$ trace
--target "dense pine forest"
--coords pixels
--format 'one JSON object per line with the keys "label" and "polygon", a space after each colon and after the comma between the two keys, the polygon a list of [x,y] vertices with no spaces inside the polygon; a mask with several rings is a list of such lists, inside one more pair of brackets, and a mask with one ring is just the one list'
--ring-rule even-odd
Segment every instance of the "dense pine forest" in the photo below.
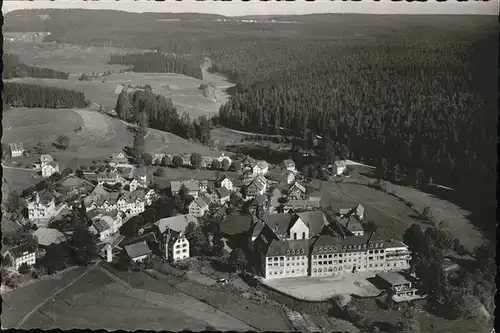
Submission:
{"label": "dense pine forest", "polygon": [[87,106],[87,102],[83,93],[65,89],[39,85],[12,83],[14,82],[4,82],[4,104],[14,107],[52,108],[84,108]]}
{"label": "dense pine forest", "polygon": [[23,63],[22,62],[17,55],[11,54],[3,54],[3,78],[6,79],[14,78],[31,77],[39,78],[62,79],[68,79],[69,75],[68,73],[52,69],[39,67],[29,66]]}
{"label": "dense pine forest", "polygon": [[[319,150],[335,144],[346,146],[350,158],[378,166],[380,178],[416,178],[423,174],[436,183],[451,186],[471,199],[494,197],[496,128],[497,120],[496,91],[496,72],[491,70],[496,64],[497,23],[493,17],[469,16],[309,15],[273,18],[297,23],[277,24],[247,24],[236,22],[212,22],[220,17],[207,15],[183,17],[172,14],[149,13],[135,14],[123,12],[76,10],[33,10],[7,13],[5,31],[49,31],[53,33],[45,40],[93,46],[109,46],[139,48],[184,56],[211,56],[213,71],[224,73],[237,84],[233,100],[220,109],[220,120],[225,126],[268,134],[281,133],[299,135],[302,148],[311,148],[312,138],[317,134],[332,142],[319,144]],[[39,20],[38,14],[50,14],[51,20]],[[485,205],[485,200],[477,200],[479,205]],[[333,154],[320,154],[331,159]]]}
{"label": "dense pine forest", "polygon": [[184,138],[197,140],[204,144],[209,144],[210,138],[210,125],[208,119],[203,116],[193,120],[187,113],[180,116],[171,99],[160,95],[154,94],[150,89],[146,88],[145,90],[137,90],[130,93],[124,90],[118,96],[115,110],[119,118],[131,123],[135,123],[144,128],[149,127],[156,129],[173,133]]}
{"label": "dense pine forest", "polygon": [[157,52],[150,52],[148,53],[120,55],[112,55],[111,57],[110,64],[120,64],[130,66],[134,72],[168,73],[175,73],[182,74],[200,79],[204,79],[201,72],[200,63],[193,59],[177,57],[175,56],[167,56]]}

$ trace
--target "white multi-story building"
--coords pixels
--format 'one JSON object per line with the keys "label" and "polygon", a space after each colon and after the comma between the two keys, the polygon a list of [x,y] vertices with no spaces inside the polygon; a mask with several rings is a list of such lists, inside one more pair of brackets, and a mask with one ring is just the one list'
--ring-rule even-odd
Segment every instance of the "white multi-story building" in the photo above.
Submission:
{"label": "white multi-story building", "polygon": [[155,224],[158,228],[163,238],[164,249],[163,250],[163,254],[168,261],[176,261],[186,259],[190,257],[189,242],[185,237],[185,229],[189,223],[197,223],[197,219],[188,213],[187,215],[179,215],[158,220]]}
{"label": "white multi-story building", "polygon": [[8,250],[3,254],[3,261],[10,261],[10,268],[17,270],[24,264],[31,266],[35,264],[36,260],[36,247],[31,244],[26,243]]}
{"label": "white multi-story building", "polygon": [[217,188],[224,187],[228,189],[229,191],[233,191],[233,182],[225,175],[218,179],[215,184]]}
{"label": "white multi-story building", "polygon": [[55,198],[49,191],[45,190],[40,192],[35,192],[31,198],[27,201],[28,209],[28,217],[30,220],[45,219],[49,219],[55,216],[56,212]]}
{"label": "white multi-story building", "polygon": [[117,201],[117,209],[129,215],[136,215],[145,211],[145,194],[143,190],[137,190],[133,192],[121,192]]}
{"label": "white multi-story building", "polygon": [[55,161],[51,161],[49,162],[44,164],[43,162],[41,166],[42,177],[49,177],[53,174],[59,172],[60,172],[59,165]]}
{"label": "white multi-story building", "polygon": [[18,143],[10,143],[9,146],[11,157],[22,157],[24,153],[24,147],[22,142]]}

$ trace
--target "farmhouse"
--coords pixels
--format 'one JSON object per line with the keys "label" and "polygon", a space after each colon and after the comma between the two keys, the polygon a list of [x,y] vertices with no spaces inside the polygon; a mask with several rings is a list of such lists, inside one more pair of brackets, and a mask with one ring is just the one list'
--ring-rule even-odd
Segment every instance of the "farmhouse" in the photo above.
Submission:
{"label": "farmhouse", "polygon": [[116,169],[113,169],[115,170],[102,172],[97,175],[97,181],[98,185],[108,184],[109,185],[114,185],[118,183],[120,183],[123,185],[127,183],[127,182],[120,174]]}
{"label": "farmhouse", "polygon": [[299,200],[306,199],[307,195],[306,194],[307,192],[305,187],[299,183],[297,182],[296,181],[290,189],[289,190],[288,197],[289,201],[291,199]]}
{"label": "farmhouse", "polygon": [[30,220],[45,219],[49,219],[55,216],[56,214],[55,198],[51,192],[47,190],[44,190],[40,192],[35,192],[33,196],[27,201],[28,207],[28,216]]}
{"label": "farmhouse", "polygon": [[334,175],[340,176],[341,175],[345,172],[346,168],[346,165],[344,161],[335,161],[335,163],[333,165],[333,171]]}
{"label": "farmhouse", "polygon": [[183,185],[186,187],[188,194],[194,197],[195,198],[197,198],[200,193],[203,193],[207,191],[208,181],[204,180],[198,180],[190,179],[192,180],[178,181],[172,181],[170,182],[171,190],[172,194],[174,195],[178,194],[180,190]]}
{"label": "farmhouse", "polygon": [[362,205],[358,204],[356,207],[349,209],[340,209],[339,212],[340,217],[355,216],[360,220],[362,220],[364,216],[364,208]]}
{"label": "farmhouse", "polygon": [[135,191],[139,189],[140,188],[144,189],[148,187],[148,182],[147,171],[145,168],[141,168],[137,170],[135,175],[132,181],[129,183],[130,191]]}
{"label": "farmhouse", "polygon": [[219,187],[214,191],[214,195],[213,198],[219,205],[223,205],[227,202],[229,201],[231,192],[225,187]]}
{"label": "farmhouse", "polygon": [[137,190],[132,192],[124,192],[120,193],[118,199],[116,203],[117,205],[117,209],[129,215],[136,215],[145,211],[145,194],[143,190]]}
{"label": "farmhouse", "polygon": [[103,216],[102,218],[96,219],[93,220],[93,223],[89,229],[92,233],[98,235],[101,242],[108,238],[112,235],[112,231],[113,219],[107,216]]}
{"label": "farmhouse", "polygon": [[296,166],[294,161],[290,159],[286,159],[281,163],[281,167],[289,171],[296,172]]}
{"label": "farmhouse", "polygon": [[217,188],[224,187],[231,191],[233,190],[233,182],[226,176],[228,175],[223,175],[222,177],[217,180],[216,179],[215,185]]}
{"label": "farmhouse", "polygon": [[320,201],[316,200],[303,200],[289,199],[283,206],[283,211],[284,213],[293,212],[304,211],[318,209],[320,208]]}
{"label": "farmhouse", "polygon": [[180,215],[168,218],[161,219],[154,223],[158,226],[158,227],[163,238],[165,245],[162,252],[167,260],[172,261],[176,261],[189,258],[190,254],[189,249],[189,242],[185,237],[185,229],[190,222],[197,223],[197,221],[195,217],[189,214],[186,215]]}
{"label": "farmhouse", "polygon": [[209,207],[209,203],[206,202],[204,198],[200,197],[193,199],[193,201],[188,205],[189,214],[193,215],[193,216],[198,218],[204,216],[207,211],[208,211]]}
{"label": "farmhouse", "polygon": [[113,153],[111,157],[111,161],[110,164],[118,165],[123,164],[127,164],[128,162],[128,160],[123,152],[116,152],[118,153]]}
{"label": "farmhouse", "polygon": [[151,250],[145,241],[141,241],[143,242],[139,242],[125,246],[125,249],[126,253],[131,260],[131,261],[135,263],[138,262],[142,262],[144,261],[151,256],[152,252]]}
{"label": "farmhouse", "polygon": [[18,143],[10,143],[9,145],[10,153],[11,157],[22,157],[24,153],[24,147],[22,142]]}
{"label": "farmhouse", "polygon": [[42,177],[49,177],[53,174],[57,172],[59,172],[59,164],[54,161],[50,161],[50,162],[43,164],[41,166]]}
{"label": "farmhouse", "polygon": [[252,173],[255,175],[264,175],[268,172],[269,168],[269,164],[265,161],[264,162],[263,160],[256,163],[252,166]]}
{"label": "farmhouse", "polygon": [[36,260],[36,253],[37,249],[34,245],[27,243],[15,247],[8,250],[3,254],[2,259],[3,264],[9,263],[7,265],[13,269],[18,270],[24,264],[31,266],[35,264]]}
{"label": "farmhouse", "polygon": [[246,190],[246,194],[245,199],[250,199],[254,198],[258,195],[260,195],[264,194],[267,188],[267,182],[266,178],[259,174],[247,187]]}
{"label": "farmhouse", "polygon": [[43,249],[44,248],[46,248],[52,244],[57,244],[61,243],[66,242],[66,236],[58,230],[52,228],[40,227],[35,231],[33,235],[37,238],[38,242],[38,246]]}

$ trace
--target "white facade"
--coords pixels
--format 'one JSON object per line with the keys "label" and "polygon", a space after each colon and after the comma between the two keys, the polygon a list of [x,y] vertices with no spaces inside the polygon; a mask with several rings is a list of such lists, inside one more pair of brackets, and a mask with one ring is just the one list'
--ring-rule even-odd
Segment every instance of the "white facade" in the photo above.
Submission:
{"label": "white facade", "polygon": [[189,210],[189,214],[190,214],[198,218],[204,216],[204,214],[208,211],[209,207],[206,203],[205,205],[199,203],[197,199],[194,199],[190,204],[188,208]]}
{"label": "white facade", "polygon": [[268,172],[268,166],[264,166],[262,167],[258,165],[260,164],[255,164],[252,168],[252,173],[255,175],[259,175],[257,174],[264,175]]}
{"label": "white facade", "polygon": [[129,183],[130,191],[135,191],[140,188],[142,188],[145,186],[136,179],[134,179]]}
{"label": "white facade", "polygon": [[177,261],[189,258],[190,256],[189,245],[189,241],[184,237],[180,237],[172,244],[172,248],[170,253],[172,253],[172,259],[173,261]]}
{"label": "white facade", "polygon": [[304,276],[308,276],[309,261],[307,255],[301,255],[299,252],[299,255],[284,256],[272,256],[266,257],[266,261],[265,266],[264,275],[266,279],[277,278],[295,277]]}
{"label": "white facade", "polygon": [[136,200],[131,202],[127,202],[124,198],[120,198],[117,202],[117,209],[121,211],[130,215],[136,215],[145,211],[145,202],[140,199],[136,199]]}
{"label": "white facade", "polygon": [[155,190],[151,189],[150,190],[149,189],[145,195],[146,206],[147,205],[151,205],[156,198],[156,194]]}
{"label": "white facade", "polygon": [[307,225],[303,222],[301,218],[298,218],[291,228],[290,229],[290,236],[289,240],[294,240],[309,239],[309,229]]}
{"label": "white facade", "polygon": [[10,149],[11,157],[22,157],[24,153],[24,148],[22,143],[17,144],[13,143],[15,144],[10,144]]}
{"label": "white facade", "polygon": [[220,185],[227,188],[228,190],[232,191],[233,189],[233,184],[231,180],[226,177],[223,181],[221,181]]}
{"label": "white facade", "polygon": [[338,176],[343,174],[345,172],[346,168],[346,166],[344,162],[340,161],[336,161],[333,166],[333,168],[334,174]]}
{"label": "white facade", "polygon": [[36,200],[30,201],[28,203],[28,218],[31,219],[43,219],[55,217],[54,216],[56,212],[55,201],[52,197],[52,200],[46,204],[42,203],[42,202],[35,199]]}
{"label": "white facade", "polygon": [[28,264],[26,265],[31,266],[35,264],[36,260],[36,252],[29,252],[27,251],[22,254],[22,256],[13,260],[13,268],[17,270],[24,264]]}
{"label": "white facade", "polygon": [[386,265],[385,269],[392,271],[399,271],[409,269],[410,265],[411,253],[407,247],[403,246],[387,247],[385,250],[385,259]]}
{"label": "white facade", "polygon": [[44,164],[41,166],[42,176],[43,177],[48,177],[57,172],[59,172],[59,165],[52,162],[53,163]]}
{"label": "white facade", "polygon": [[147,254],[133,258],[131,258],[131,261],[135,263],[139,262],[143,262],[145,260],[149,257],[149,254]]}

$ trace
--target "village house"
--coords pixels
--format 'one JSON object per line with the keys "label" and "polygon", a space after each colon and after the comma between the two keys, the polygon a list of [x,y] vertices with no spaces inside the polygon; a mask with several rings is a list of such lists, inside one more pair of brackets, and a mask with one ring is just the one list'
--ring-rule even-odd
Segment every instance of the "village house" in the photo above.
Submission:
{"label": "village house", "polygon": [[363,220],[364,214],[364,207],[361,205],[359,204],[353,208],[347,209],[342,209],[342,207],[339,211],[339,215],[340,217],[351,216],[356,216],[359,220]]}
{"label": "village house", "polygon": [[123,185],[127,184],[127,182],[120,174],[116,169],[113,169],[115,170],[102,172],[97,175],[97,181],[98,185],[104,185],[102,184],[113,185],[119,183]]}
{"label": "village house", "polygon": [[2,261],[5,265],[5,263],[9,263],[9,267],[13,269],[18,270],[24,263],[28,266],[33,266],[36,261],[36,254],[37,248],[32,244],[26,243],[21,245],[20,245],[10,249],[6,250],[2,257]]}
{"label": "village house", "polygon": [[10,154],[12,158],[17,157],[22,157],[24,154],[24,147],[22,142],[18,142],[20,143],[9,143]]}
{"label": "village house", "polygon": [[112,230],[113,220],[111,217],[107,216],[103,216],[102,218],[93,220],[93,224],[90,226],[89,231],[99,236],[99,240],[102,242],[107,239],[113,234]]}
{"label": "village house", "polygon": [[56,206],[55,201],[55,197],[49,190],[44,190],[39,192],[35,192],[31,197],[31,198],[27,200],[28,218],[32,221],[38,226],[44,226],[48,221],[56,216],[68,206],[63,202]]}
{"label": "village house", "polygon": [[157,198],[158,197],[156,192],[154,189],[151,189],[147,190],[144,196],[146,204],[146,206],[150,206]]}
{"label": "village house", "polygon": [[339,176],[343,174],[346,170],[346,165],[344,161],[340,161],[339,159],[339,161],[335,161],[335,162],[333,165],[333,174]]}
{"label": "village house", "polygon": [[180,190],[183,185],[186,187],[188,194],[194,197],[195,198],[197,198],[200,193],[203,193],[207,191],[208,181],[204,180],[198,180],[190,179],[192,180],[176,181],[171,181],[170,184],[172,195],[174,195],[178,194]]}
{"label": "village house", "polygon": [[97,185],[89,195],[83,199],[83,202],[87,212],[94,209],[101,209],[107,212],[111,212],[112,211],[117,210],[117,201],[120,195],[120,192],[110,192],[106,191],[102,185]]}
{"label": "village house", "polygon": [[282,173],[274,172],[269,172],[266,174],[266,178],[271,182],[280,184],[293,185],[296,179],[295,173],[291,171],[286,171]]}
{"label": "village house", "polygon": [[129,215],[136,215],[145,211],[145,194],[143,190],[137,190],[132,192],[122,192],[119,196],[117,202],[117,209]]}
{"label": "village house", "polygon": [[44,249],[53,244],[57,244],[62,243],[67,241],[66,237],[63,233],[56,229],[52,228],[40,227],[33,234],[37,239],[39,248]]}
{"label": "village house", "polygon": [[255,175],[264,175],[268,172],[269,168],[269,164],[265,161],[264,162],[263,160],[256,163],[252,166],[252,173]]}
{"label": "village house", "polygon": [[212,197],[214,201],[218,203],[219,205],[223,205],[230,200],[230,196],[231,192],[225,187],[220,187],[215,189],[213,197]]}
{"label": "village house", "polygon": [[246,188],[246,192],[245,199],[248,200],[254,198],[258,195],[262,195],[266,192],[267,186],[267,181],[265,177],[259,174]]}
{"label": "village house", "polygon": [[123,152],[119,152],[117,153],[113,153],[111,157],[111,161],[108,164],[113,167],[124,164],[128,164],[128,160]]}
{"label": "village house", "polygon": [[290,199],[284,204],[283,205],[283,213],[285,213],[303,211],[319,209],[320,207],[320,201],[318,200],[302,200]]}
{"label": "village house", "polygon": [[307,192],[305,187],[298,182],[295,182],[289,190],[288,195],[288,199],[291,200],[303,200],[307,198]]}
{"label": "village house", "polygon": [[281,167],[287,170],[295,173],[296,171],[296,166],[294,161],[290,159],[286,159],[281,163]]}
{"label": "village house", "polygon": [[189,242],[185,236],[185,229],[190,222],[197,223],[197,219],[188,213],[187,215],[179,215],[172,217],[161,219],[154,223],[158,228],[163,238],[164,247],[162,251],[165,258],[170,261],[176,261],[186,259],[190,257]]}
{"label": "village house", "polygon": [[350,236],[363,236],[364,234],[364,230],[361,222],[358,218],[357,215],[344,215],[344,216],[336,218],[336,222],[342,229],[343,232]]}
{"label": "village house", "polygon": [[132,181],[129,183],[130,191],[135,191],[140,188],[144,189],[148,187],[148,184],[147,169],[143,168],[139,168],[136,172],[136,173]]}
{"label": "village house", "polygon": [[196,198],[190,203],[188,207],[189,213],[190,214],[198,218],[204,216],[205,214],[209,209],[209,203],[207,203],[201,196],[197,198]]}
{"label": "village house", "polygon": [[216,180],[215,184],[216,188],[224,187],[228,189],[229,191],[233,191],[233,182],[225,175],[222,176],[222,177],[217,180]]}
{"label": "village house", "polygon": [[41,169],[42,177],[50,177],[52,174],[60,172],[59,165],[59,164],[54,161],[52,161],[41,165]]}
{"label": "village house", "polygon": [[125,247],[125,251],[126,253],[133,263],[143,262],[151,256],[152,252],[148,245],[147,245],[146,241],[141,241],[143,242],[139,242],[132,244],[126,245]]}

